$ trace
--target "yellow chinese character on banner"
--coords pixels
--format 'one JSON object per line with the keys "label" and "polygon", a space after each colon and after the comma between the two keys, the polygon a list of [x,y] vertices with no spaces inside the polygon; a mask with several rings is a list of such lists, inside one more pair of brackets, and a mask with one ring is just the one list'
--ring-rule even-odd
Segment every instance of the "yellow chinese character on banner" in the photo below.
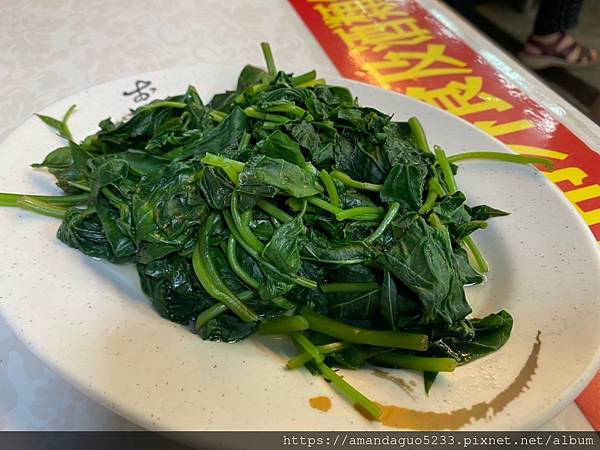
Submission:
{"label": "yellow chinese character on banner", "polygon": [[499,123],[495,120],[475,121],[473,124],[491,136],[501,136],[525,130],[533,128],[534,126],[533,122],[527,119],[521,119],[521,120]]}
{"label": "yellow chinese character on banner", "polygon": [[318,4],[314,8],[321,16],[325,25],[331,29],[343,26],[348,26],[359,23],[369,23],[387,20],[394,18],[408,16],[408,12],[398,11],[398,4],[394,2],[389,2],[382,0],[350,0],[334,3]]}
{"label": "yellow chinese character on banner", "polygon": [[[378,82],[382,87],[390,88],[392,83],[405,80],[422,78],[435,76],[472,73],[472,69],[468,68],[466,63],[455,58],[450,57],[444,54],[446,47],[445,45],[432,44],[427,46],[426,51],[420,51],[402,52],[390,51],[385,54],[383,60],[364,63],[362,68]],[[438,67],[443,64],[446,67]]]}
{"label": "yellow chinese character on banner", "polygon": [[386,50],[395,45],[416,45],[434,39],[429,30],[419,27],[414,18],[405,18],[389,21],[363,25],[357,25],[353,26],[347,31],[343,29],[333,30],[339,36],[349,49],[356,52],[362,52],[366,50],[371,50],[377,52]]}
{"label": "yellow chinese character on banner", "polygon": [[505,101],[488,93],[482,91],[482,87],[483,81],[481,77],[465,77],[464,82],[454,81],[449,82],[445,87],[429,90],[422,87],[415,87],[406,89],[406,94],[410,96],[421,100],[434,106],[439,107],[453,114],[460,116],[492,110],[500,112],[505,111],[512,108],[512,105]]}

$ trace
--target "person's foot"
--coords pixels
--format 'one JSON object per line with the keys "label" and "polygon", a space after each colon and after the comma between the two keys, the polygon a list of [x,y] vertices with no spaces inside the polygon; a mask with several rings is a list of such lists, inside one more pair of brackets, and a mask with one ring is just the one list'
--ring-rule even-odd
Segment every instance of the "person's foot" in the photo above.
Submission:
{"label": "person's foot", "polygon": [[540,36],[533,35],[531,36],[518,56],[524,64],[533,69],[541,69],[551,67],[580,68],[589,67],[599,62],[599,56],[597,50],[586,47],[579,43],[570,35],[566,33],[556,33],[548,35]]}

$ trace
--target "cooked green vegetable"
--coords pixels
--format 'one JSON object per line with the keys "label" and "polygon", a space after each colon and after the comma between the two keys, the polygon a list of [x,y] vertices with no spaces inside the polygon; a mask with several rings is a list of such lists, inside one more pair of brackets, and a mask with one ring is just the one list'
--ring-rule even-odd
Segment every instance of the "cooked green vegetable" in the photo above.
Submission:
{"label": "cooked green vegetable", "polygon": [[439,371],[447,371],[501,348],[511,334],[512,318],[505,310],[478,320],[471,317],[464,286],[483,282],[487,264],[470,235],[487,226],[486,220],[507,214],[485,205],[468,206],[454,179],[458,161],[480,158],[520,163],[548,164],[547,160],[506,154],[474,152],[449,156],[435,145],[432,153],[422,126],[415,117],[399,123],[383,112],[360,106],[347,88],[328,85],[312,71],[296,76],[277,70],[268,44],[262,44],[268,71],[249,65],[242,70],[235,90],[216,95],[205,105],[192,85],[184,93],[142,106],[122,121],[102,120],[97,132],[77,142],[68,127],[72,106],[61,120],[38,116],[68,142],[49,153],[40,165],[54,175],[65,196],[0,194],[0,206],[16,207],[63,219],[57,238],[90,256],[137,266],[143,290],[163,317],[192,327],[204,339],[234,342],[255,333],[289,335],[302,352],[288,363],[289,369],[305,365],[325,378],[370,418],[381,414],[377,406],[330,369],[331,365],[357,369],[368,363],[423,371],[428,389]]}

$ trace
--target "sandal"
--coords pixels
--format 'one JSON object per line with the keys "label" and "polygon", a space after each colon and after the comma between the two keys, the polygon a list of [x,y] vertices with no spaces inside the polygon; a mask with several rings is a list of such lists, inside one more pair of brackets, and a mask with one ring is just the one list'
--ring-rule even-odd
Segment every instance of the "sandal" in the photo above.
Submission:
{"label": "sandal", "polygon": [[576,41],[573,37],[564,32],[557,35],[557,39],[548,42],[536,36],[531,36],[519,54],[518,57],[525,65],[533,69],[542,69],[550,67],[579,68],[586,68],[594,65],[598,63],[598,52],[582,45]]}

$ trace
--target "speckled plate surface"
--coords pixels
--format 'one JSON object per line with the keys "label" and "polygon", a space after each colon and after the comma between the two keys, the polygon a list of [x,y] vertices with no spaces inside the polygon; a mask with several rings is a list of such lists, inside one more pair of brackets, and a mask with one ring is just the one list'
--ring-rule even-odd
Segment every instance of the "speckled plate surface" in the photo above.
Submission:
{"label": "speckled plate surface", "polygon": [[[284,430],[381,429],[386,427],[363,418],[322,380],[303,370],[286,371],[283,366],[294,350],[282,341],[253,338],[237,344],[206,343],[187,329],[160,318],[142,294],[133,266],[117,266],[91,259],[55,240],[58,221],[13,209],[1,209],[0,214],[0,313],[35,354],[84,392],[145,428],[168,430]],[[367,370],[341,372],[354,385],[380,404],[399,406],[398,425],[407,428],[532,429],[551,418],[579,393],[599,366],[600,331],[596,321],[600,310],[600,261],[596,242],[584,223],[555,187],[533,168],[488,162],[464,163],[457,180],[471,204],[485,203],[512,212],[510,216],[492,221],[488,230],[474,236],[492,267],[487,283],[467,291],[477,317],[506,308],[516,318],[511,340],[500,351],[439,378],[428,396],[424,396],[420,374],[409,371],[387,371],[403,382],[404,388]],[[204,99],[234,86],[240,67],[201,67],[152,73],[99,85],[50,106],[41,113],[60,117],[72,103],[79,106],[70,123],[76,139],[95,131],[98,121],[109,116],[118,118],[145,101],[182,92],[192,82]],[[329,80],[350,87],[362,104],[378,108],[400,119],[419,116],[431,142],[442,145],[450,154],[470,150],[509,151],[501,144],[460,119],[400,95],[351,81]],[[56,194],[51,175],[29,168],[62,141],[34,116],[13,132],[0,146],[0,191]],[[322,395],[332,399],[332,407],[326,414],[310,407],[308,399]]]}

